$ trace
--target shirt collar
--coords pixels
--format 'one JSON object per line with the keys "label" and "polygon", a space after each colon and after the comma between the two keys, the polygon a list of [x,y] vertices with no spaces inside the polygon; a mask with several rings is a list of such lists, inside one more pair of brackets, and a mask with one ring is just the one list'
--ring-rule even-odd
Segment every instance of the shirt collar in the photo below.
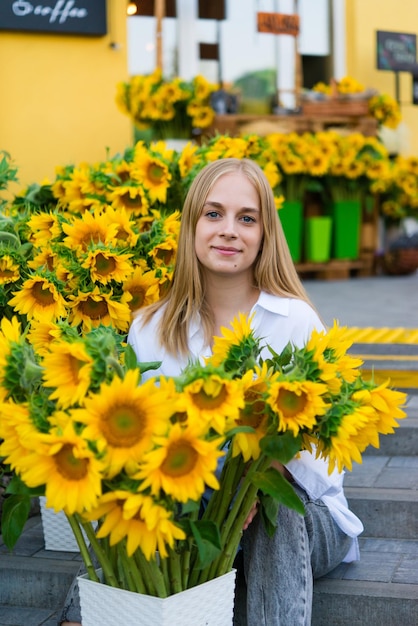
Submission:
{"label": "shirt collar", "polygon": [[263,291],[261,291],[258,299],[253,308],[261,308],[276,314],[282,315],[287,317],[289,314],[289,297],[282,297],[275,295],[269,294]]}

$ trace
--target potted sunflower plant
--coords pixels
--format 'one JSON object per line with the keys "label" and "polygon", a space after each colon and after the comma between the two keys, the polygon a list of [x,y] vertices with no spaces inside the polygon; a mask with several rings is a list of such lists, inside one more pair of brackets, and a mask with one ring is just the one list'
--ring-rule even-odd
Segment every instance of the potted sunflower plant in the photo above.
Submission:
{"label": "potted sunflower plant", "polygon": [[154,72],[148,75],[138,75],[131,77],[129,81],[118,83],[117,88],[116,102],[119,110],[131,118],[137,131],[150,131],[151,140],[191,140],[193,136],[199,134],[213,123],[215,116],[215,112],[211,105],[211,95],[217,91],[218,86],[211,83],[201,75],[197,75],[190,82],[177,77],[170,79],[163,76],[161,69],[157,68]]}

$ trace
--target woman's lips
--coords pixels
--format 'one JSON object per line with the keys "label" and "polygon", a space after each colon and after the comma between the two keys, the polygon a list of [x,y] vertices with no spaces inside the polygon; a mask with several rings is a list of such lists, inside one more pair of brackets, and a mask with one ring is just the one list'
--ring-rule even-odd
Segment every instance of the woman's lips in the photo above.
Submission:
{"label": "woman's lips", "polygon": [[227,256],[231,256],[235,254],[239,253],[239,249],[234,248],[230,247],[213,247],[214,250],[223,255]]}

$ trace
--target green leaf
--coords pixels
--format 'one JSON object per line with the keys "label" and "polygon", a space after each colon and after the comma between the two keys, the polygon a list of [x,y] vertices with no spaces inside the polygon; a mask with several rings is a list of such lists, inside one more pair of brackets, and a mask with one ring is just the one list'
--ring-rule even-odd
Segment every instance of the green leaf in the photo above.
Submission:
{"label": "green leaf", "polygon": [[154,370],[158,369],[161,365],[161,361],[145,362],[138,362],[137,357],[131,345],[129,343],[124,350],[124,359],[125,365],[128,370],[133,369],[139,368],[141,373],[145,372],[149,370]]}
{"label": "green leaf", "polygon": [[190,529],[197,546],[199,557],[199,561],[197,565],[198,569],[203,569],[209,565],[221,552],[221,542],[219,530],[216,524],[210,520],[190,521]]}
{"label": "green leaf", "polygon": [[304,514],[304,506],[300,499],[297,495],[292,486],[283,476],[280,472],[270,467],[263,473],[257,473],[253,476],[252,481],[263,493],[269,495],[275,499],[280,503],[296,511],[302,515]]}
{"label": "green leaf", "polygon": [[34,488],[30,488],[22,481],[18,475],[14,474],[11,479],[7,486],[6,490],[6,494],[19,495],[32,497],[42,495],[44,494],[44,487]]}
{"label": "green leaf", "polygon": [[276,434],[264,437],[260,442],[260,448],[267,456],[284,464],[288,462],[295,457],[295,455],[301,450],[301,436],[294,437],[292,433],[288,431],[282,434]]}
{"label": "green leaf", "polygon": [[31,504],[31,500],[29,495],[10,495],[4,501],[3,506],[1,526],[2,530],[2,537],[5,544],[10,550],[12,550],[20,536],[22,532],[29,515]]}
{"label": "green leaf", "polygon": [[259,498],[260,506],[259,510],[266,532],[269,537],[273,536],[276,530],[277,526],[277,520],[279,507],[280,505],[278,501],[270,496],[259,492]]}

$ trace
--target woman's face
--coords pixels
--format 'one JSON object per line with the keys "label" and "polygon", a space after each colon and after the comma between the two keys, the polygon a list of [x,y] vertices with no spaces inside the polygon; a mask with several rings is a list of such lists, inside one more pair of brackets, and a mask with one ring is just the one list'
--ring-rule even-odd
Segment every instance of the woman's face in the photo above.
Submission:
{"label": "woman's face", "polygon": [[244,174],[240,172],[224,174],[215,184],[209,193],[196,227],[195,240],[195,252],[203,268],[208,272],[217,275],[241,275],[245,272],[252,279],[252,269],[260,249],[262,242],[263,233],[260,202],[257,191]]}

